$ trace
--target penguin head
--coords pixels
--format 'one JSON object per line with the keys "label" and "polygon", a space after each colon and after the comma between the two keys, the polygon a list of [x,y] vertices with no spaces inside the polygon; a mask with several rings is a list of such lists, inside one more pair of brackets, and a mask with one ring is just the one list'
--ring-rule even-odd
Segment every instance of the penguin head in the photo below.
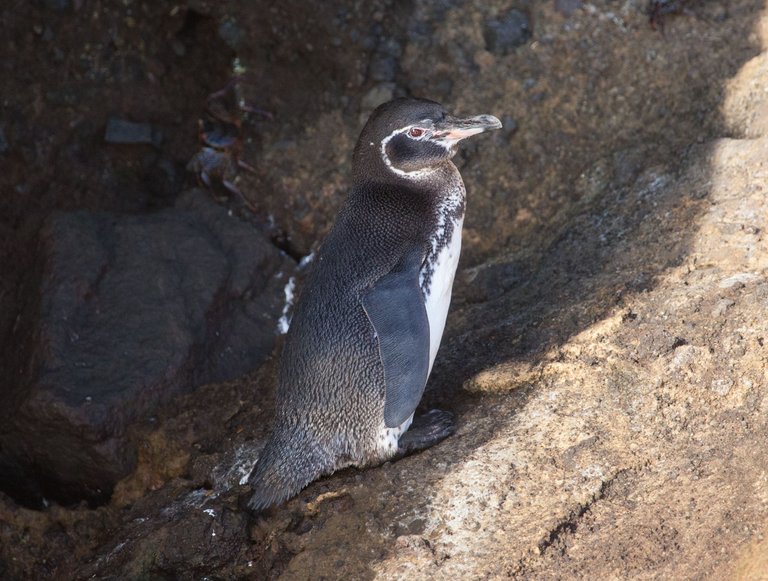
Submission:
{"label": "penguin head", "polygon": [[429,175],[433,170],[453,157],[461,140],[488,130],[502,128],[501,122],[493,115],[481,115],[468,118],[450,117],[439,103],[422,99],[400,98],[381,105],[371,115],[362,132],[355,149],[353,164],[356,177],[364,179],[395,176],[406,179],[417,180]]}

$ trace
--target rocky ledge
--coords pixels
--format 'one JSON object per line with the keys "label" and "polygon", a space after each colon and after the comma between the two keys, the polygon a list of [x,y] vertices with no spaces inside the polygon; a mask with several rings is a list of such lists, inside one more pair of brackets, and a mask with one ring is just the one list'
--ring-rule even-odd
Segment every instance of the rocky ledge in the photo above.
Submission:
{"label": "rocky ledge", "polygon": [[426,452],[367,471],[347,470],[317,482],[282,507],[254,519],[239,509],[248,490],[243,481],[264,442],[270,419],[276,357],[232,381],[211,383],[177,396],[156,412],[154,423],[133,425],[136,467],[116,484],[109,503],[97,508],[52,506],[36,512],[0,495],[0,573],[9,577],[54,575],[64,578],[460,578],[757,578],[768,566],[768,476],[767,277],[768,101],[766,97],[768,18],[762,1],[654,2],[655,29],[649,25],[646,1],[492,2],[474,5],[451,2],[330,2],[322,19],[308,13],[295,1],[260,12],[245,0],[228,3],[225,15],[202,1],[195,8],[221,18],[221,31],[254,79],[247,98],[270,109],[281,122],[266,126],[259,140],[245,144],[243,155],[262,170],[239,181],[244,194],[282,228],[292,253],[306,254],[326,230],[342,198],[352,145],[366,111],[377,101],[404,92],[437,98],[459,113],[493,112],[513,129],[479,142],[457,158],[469,190],[465,243],[448,330],[423,404],[453,410],[459,419],[458,433]]}

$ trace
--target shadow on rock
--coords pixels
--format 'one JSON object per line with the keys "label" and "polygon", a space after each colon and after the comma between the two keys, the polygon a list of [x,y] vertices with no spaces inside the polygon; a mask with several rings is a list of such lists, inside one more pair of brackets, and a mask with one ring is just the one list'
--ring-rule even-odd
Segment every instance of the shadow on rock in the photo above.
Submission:
{"label": "shadow on rock", "polygon": [[29,505],[42,505],[45,497],[65,504],[85,499],[97,503],[109,500],[114,484],[133,470],[137,451],[127,432],[131,424],[152,419],[161,404],[202,384],[229,380],[255,369],[267,358],[274,345],[276,320],[283,298],[283,287],[295,265],[256,230],[211,201],[205,192],[195,190],[180,198],[175,207],[144,215],[79,212],[55,214],[42,230],[38,260],[40,292],[30,293],[30,307],[14,335],[19,344],[29,344],[26,372],[3,393],[4,420],[0,429],[0,464],[7,466],[0,480],[4,489]]}
{"label": "shadow on rock", "polygon": [[[652,291],[667,271],[686,264],[696,224],[707,208],[711,186],[712,140],[729,133],[719,113],[725,83],[759,50],[755,39],[739,33],[751,27],[762,5],[758,1],[729,6],[728,14],[700,14],[671,19],[663,37],[651,30],[641,12],[612,12],[607,5],[565,21],[545,6],[536,7],[537,46],[505,54],[495,54],[472,34],[482,15],[469,8],[448,8],[440,25],[430,18],[432,7],[416,2],[410,23],[427,21],[434,31],[429,40],[411,38],[400,63],[403,83],[433,78],[439,67],[433,54],[440,54],[449,69],[463,71],[447,98],[470,110],[510,111],[520,126],[513,136],[499,136],[492,149],[481,143],[458,160],[469,191],[465,269],[456,284],[454,308],[422,409],[434,406],[454,410],[463,425],[455,437],[418,456],[363,473],[342,473],[309,487],[285,509],[293,514],[333,493],[348,497],[346,511],[304,518],[313,535],[294,533],[275,520],[270,543],[275,557],[270,574],[301,578],[338,574],[356,576],[405,574],[409,558],[436,566],[452,557],[450,549],[436,550],[433,541],[439,537],[444,546],[462,542],[455,527],[468,527],[467,505],[441,488],[446,474],[474,462],[475,452],[516,425],[539,386],[541,362],[557,361],[559,348],[596,323],[622,310],[629,325],[634,315],[626,304]],[[659,332],[648,338],[644,357],[653,359],[672,352],[679,344],[677,336]],[[571,526],[567,518],[550,528],[531,528],[534,545],[546,550]],[[524,461],[499,453],[498,462],[510,462],[510,474],[524,470]],[[529,447],[547,445],[536,440],[513,444],[523,458]],[[400,557],[376,570],[372,563],[394,553]],[[472,481],[452,493],[473,497]],[[600,499],[610,485],[602,484],[588,494]],[[483,474],[470,471],[479,491]],[[514,494],[499,492],[501,502]],[[438,510],[432,499],[441,496]]]}
{"label": "shadow on rock", "polygon": [[[459,113],[485,111],[515,120],[518,129],[467,149],[458,160],[469,194],[464,256],[444,342],[422,408],[438,405],[458,414],[458,434],[422,454],[364,472],[348,470],[312,484],[295,499],[250,525],[234,506],[242,476],[247,473],[269,424],[274,360],[247,381],[205,387],[175,402],[158,423],[181,448],[195,449],[178,478],[145,495],[121,487],[126,512],[114,518],[116,532],[89,557],[67,562],[76,575],[203,574],[299,578],[396,578],[433,573],[462,578],[478,576],[492,560],[499,574],[526,576],[536,555],[554,553],[598,500],[610,497],[641,505],[622,491],[648,460],[638,452],[628,460],[620,453],[648,431],[621,415],[588,425],[580,413],[578,392],[563,404],[556,397],[569,376],[558,373],[558,364],[571,357],[585,370],[603,371],[599,331],[583,349],[572,344],[599,323],[631,326],[638,316],[629,305],[656,289],[666,273],[687,263],[692,239],[712,191],[711,142],[729,132],[719,112],[725,85],[759,49],[757,40],[746,35],[764,5],[756,0],[732,1],[724,13],[711,2],[668,20],[664,35],[651,29],[639,3],[598,2],[564,11],[549,3],[521,3],[512,16],[506,4],[465,5],[414,1],[398,12],[384,3],[369,5],[374,26],[343,5],[332,15],[342,26],[343,60],[356,67],[319,80],[290,66],[306,61],[313,72],[339,48],[332,37],[312,36],[312,18],[275,13],[274,30],[300,30],[304,48],[295,54],[278,53],[269,66],[259,69],[266,45],[243,48],[244,64],[262,74],[270,67],[284,67],[295,97],[286,104],[276,95],[270,109],[293,120],[261,141],[272,196],[265,203],[302,252],[327,228],[344,187],[344,172],[368,95],[401,92],[437,97]],[[620,365],[603,370],[606,388],[591,394],[588,404],[595,415],[613,400],[652,416],[636,399],[656,400],[651,375],[634,376]],[[679,334],[657,329],[636,346],[633,356],[651,365],[682,346]],[[350,97],[344,104],[323,96],[304,117],[295,111],[295,101],[329,86]],[[532,515],[512,531],[504,522],[483,520],[499,510]],[[236,3],[229,27],[263,17]],[[607,445],[607,423],[627,423],[629,436]],[[659,525],[652,532],[672,547],[677,532]],[[545,437],[544,426],[560,426],[556,442]],[[365,57],[373,51],[378,62],[369,71]],[[664,427],[653,426],[652,437],[664,439]],[[524,35],[506,30],[525,22]],[[397,48],[384,42],[388,36],[397,39]],[[552,395],[551,410],[540,403]]]}

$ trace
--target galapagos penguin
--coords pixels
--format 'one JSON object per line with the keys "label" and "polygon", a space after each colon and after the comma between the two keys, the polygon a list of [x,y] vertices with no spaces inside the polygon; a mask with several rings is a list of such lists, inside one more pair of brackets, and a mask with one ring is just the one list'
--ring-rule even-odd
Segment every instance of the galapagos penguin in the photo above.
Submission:
{"label": "galapagos penguin", "polygon": [[451,413],[435,409],[412,421],[423,392],[443,333],[460,252],[466,188],[452,158],[461,139],[502,126],[497,118],[488,114],[462,119],[449,116],[440,104],[429,100],[402,98],[378,106],[365,125],[354,150],[352,188],[320,250],[298,300],[284,346],[279,370],[274,429],[248,480],[252,493],[247,507],[256,512],[289,499],[318,477],[348,466],[375,465],[433,445],[453,433],[456,425]]}

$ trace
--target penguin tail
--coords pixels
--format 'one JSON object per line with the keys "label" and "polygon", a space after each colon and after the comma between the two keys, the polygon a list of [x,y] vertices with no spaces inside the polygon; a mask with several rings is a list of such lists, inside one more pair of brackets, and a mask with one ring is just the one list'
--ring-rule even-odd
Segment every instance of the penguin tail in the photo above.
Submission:
{"label": "penguin tail", "polygon": [[318,461],[318,455],[313,453],[313,445],[304,445],[303,439],[294,434],[273,433],[263,451],[248,480],[252,493],[246,504],[249,510],[255,514],[282,503],[296,495],[308,484],[325,472],[323,462]]}

